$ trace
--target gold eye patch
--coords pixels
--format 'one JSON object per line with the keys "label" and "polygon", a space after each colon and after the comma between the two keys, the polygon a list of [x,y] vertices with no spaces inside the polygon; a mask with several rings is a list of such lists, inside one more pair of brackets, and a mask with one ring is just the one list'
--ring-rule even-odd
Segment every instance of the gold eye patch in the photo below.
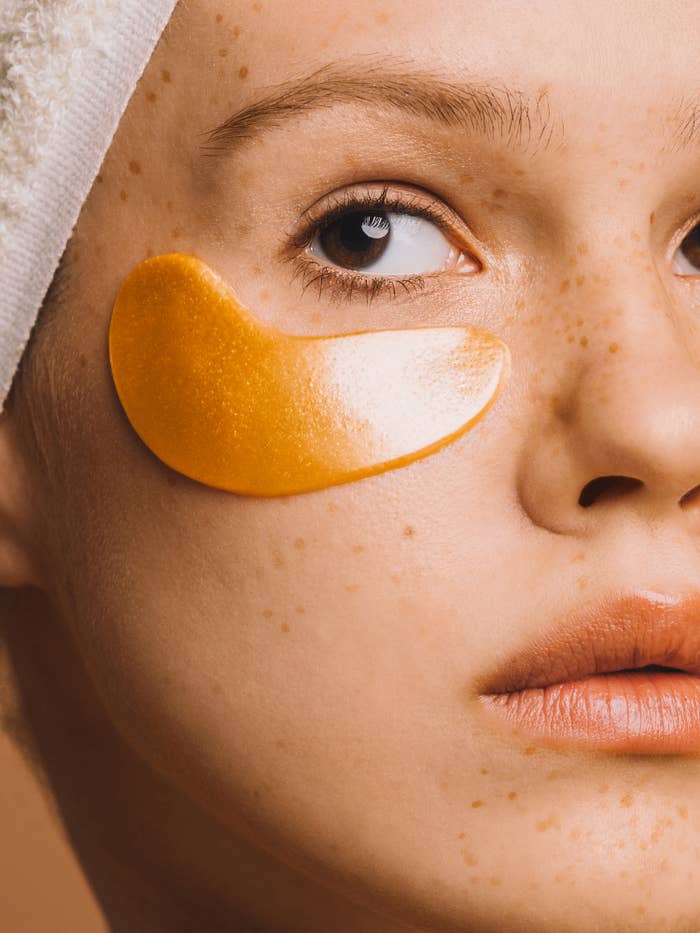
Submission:
{"label": "gold eye patch", "polygon": [[459,437],[483,417],[495,400],[509,369],[509,350],[497,337],[477,328],[452,326],[377,331],[314,337],[288,335],[262,323],[240,304],[231,289],[204,263],[192,255],[172,254],[148,259],[135,268],[123,282],[115,303],[109,330],[109,357],[116,390],[129,422],[149,449],[172,469],[209,486],[247,495],[274,496],[306,492],[356,480],[409,464],[432,453]]}

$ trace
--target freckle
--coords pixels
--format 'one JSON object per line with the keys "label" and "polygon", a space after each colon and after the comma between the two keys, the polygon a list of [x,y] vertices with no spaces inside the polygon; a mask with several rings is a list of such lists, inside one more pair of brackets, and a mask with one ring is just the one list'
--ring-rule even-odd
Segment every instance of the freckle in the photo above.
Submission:
{"label": "freckle", "polygon": [[355,592],[359,591],[360,587],[360,584],[354,583],[356,584],[346,584],[344,587],[345,591],[350,592]]}
{"label": "freckle", "polygon": [[577,252],[581,255],[586,255],[589,250],[588,245],[584,242],[580,242],[577,246]]}
{"label": "freckle", "polygon": [[499,886],[503,883],[502,882],[500,878],[496,876],[492,876],[490,879],[490,884],[493,886]]}
{"label": "freckle", "polygon": [[471,807],[475,809],[483,806],[483,801],[481,800],[476,800],[471,802]]}
{"label": "freckle", "polygon": [[380,13],[375,16],[376,24],[383,25],[389,22],[389,15],[386,13]]}
{"label": "freckle", "polygon": [[124,202],[128,201],[128,195],[125,189],[121,189],[119,195],[120,199]]}
{"label": "freckle", "polygon": [[255,2],[251,4],[253,11],[258,12],[262,11],[262,4],[259,2]]}
{"label": "freckle", "polygon": [[299,550],[303,550],[306,546],[306,541],[301,537],[297,537],[294,542],[294,547]]}
{"label": "freckle", "polygon": [[298,614],[304,614],[305,612],[305,607],[300,605],[295,607],[295,612]]}
{"label": "freckle", "polygon": [[473,176],[468,174],[462,174],[460,177],[460,182],[463,184],[471,184],[474,180]]}
{"label": "freckle", "polygon": [[223,20],[223,14],[220,14],[220,13],[216,15],[215,20],[217,24],[220,24]]}
{"label": "freckle", "polygon": [[415,530],[413,526],[407,524],[403,530],[402,535],[409,538],[415,536]]}
{"label": "freckle", "polygon": [[584,284],[585,280],[585,276],[584,275],[580,275],[576,277],[576,286],[579,287]]}
{"label": "freckle", "polygon": [[361,544],[357,544],[352,547],[352,553],[358,554],[363,552],[364,550],[365,552],[365,546]]}
{"label": "freckle", "polygon": [[546,778],[548,781],[552,781],[564,778],[566,776],[564,772],[557,770],[553,770],[547,773]]}
{"label": "freckle", "polygon": [[612,167],[618,167],[619,165],[619,160],[611,160],[610,164],[611,164]]}
{"label": "freckle", "polygon": [[285,748],[285,742],[282,740],[277,739],[276,743],[276,747],[281,749]]}
{"label": "freckle", "polygon": [[223,689],[220,683],[214,683],[212,687],[212,694],[216,696],[220,695],[223,693]]}
{"label": "freckle", "polygon": [[609,785],[605,783],[601,783],[597,788],[597,792],[601,794],[602,794],[606,793],[609,789]]}
{"label": "freckle", "polygon": [[649,216],[649,223],[652,225],[655,219],[655,212],[652,211]]}
{"label": "freckle", "polygon": [[87,363],[87,359],[85,355],[81,353],[78,358],[78,362],[80,367],[82,368],[86,367]]}
{"label": "freckle", "polygon": [[614,342],[609,345],[609,352],[613,354],[617,352],[619,347],[617,343],[615,342]]}
{"label": "freckle", "polygon": [[603,132],[607,130],[608,129],[608,125],[603,122],[599,122],[597,126],[598,131]]}
{"label": "freckle", "polygon": [[102,183],[104,182],[104,178],[102,174],[98,174],[96,177],[96,182],[101,184]]}
{"label": "freckle", "polygon": [[640,240],[640,236],[636,231],[632,231],[630,235],[631,240],[635,241],[639,241]]}
{"label": "freckle", "polygon": [[256,274],[261,274],[262,272],[262,268],[258,265],[257,264],[253,266],[253,272]]}
{"label": "freckle", "polygon": [[580,838],[581,834],[580,830],[575,828],[571,830],[570,835],[569,833],[570,837],[573,841],[577,841]]}
{"label": "freckle", "polygon": [[524,751],[524,755],[530,757],[528,756],[533,756],[535,755],[537,751],[536,747],[532,746],[528,746]]}
{"label": "freckle", "polygon": [[507,794],[509,800],[514,800],[518,797],[517,792],[513,791],[512,791]]}
{"label": "freckle", "polygon": [[489,770],[485,768],[481,768],[480,771],[481,775],[485,775],[484,776],[489,774]]}
{"label": "freckle", "polygon": [[575,340],[575,336],[573,335],[569,335],[567,338],[567,342],[569,343],[573,343]]}
{"label": "freckle", "polygon": [[285,564],[284,560],[279,554],[275,555],[273,561],[273,565],[277,568],[282,568]]}
{"label": "freckle", "polygon": [[396,573],[392,573],[391,575],[390,573],[390,579],[393,583],[398,584],[400,581],[400,574]]}
{"label": "freckle", "polygon": [[570,285],[570,280],[568,279],[564,279],[566,280],[563,280],[560,286],[559,292],[562,293],[566,292],[569,289]]}
{"label": "freckle", "polygon": [[231,33],[233,37],[234,38],[238,38],[241,32],[241,28],[237,25],[232,28]]}
{"label": "freckle", "polygon": [[476,866],[478,863],[478,858],[471,853],[467,850],[463,850],[463,859],[466,865],[471,866]]}
{"label": "freckle", "polygon": [[166,209],[169,213],[173,211],[173,206],[172,201],[167,201],[166,204]]}
{"label": "freckle", "polygon": [[157,99],[157,95],[154,92],[150,91],[146,93],[146,98],[149,103],[155,103]]}
{"label": "freckle", "polygon": [[525,175],[525,171],[521,169],[516,169],[514,172],[515,175],[520,177],[521,176]]}
{"label": "freckle", "polygon": [[247,67],[245,66],[241,66],[238,73],[240,79],[245,79],[248,75],[249,71]]}
{"label": "freckle", "polygon": [[503,189],[497,188],[492,191],[492,197],[496,198],[503,197],[507,197],[509,193]]}
{"label": "freckle", "polygon": [[283,633],[287,633],[290,631],[290,627],[287,623],[283,623],[280,627],[280,628]]}
{"label": "freckle", "polygon": [[271,618],[273,615],[273,611],[270,609],[266,609],[262,611],[261,615],[265,618]]}
{"label": "freckle", "polygon": [[219,57],[225,58],[228,54],[228,50],[225,48],[219,48],[218,53]]}
{"label": "freckle", "polygon": [[680,817],[685,821],[688,817],[688,812],[687,807],[683,806],[679,806],[678,809],[678,813]]}
{"label": "freckle", "polygon": [[588,344],[588,339],[585,335],[581,337],[579,342],[582,347],[586,347]]}
{"label": "freckle", "polygon": [[171,83],[171,74],[166,68],[161,71],[161,79],[163,83]]}
{"label": "freckle", "polygon": [[618,187],[623,188],[627,186],[628,184],[628,180],[623,178],[621,178],[617,180]]}
{"label": "freckle", "polygon": [[628,808],[632,805],[633,799],[632,794],[628,793],[621,798],[620,803],[620,808]]}
{"label": "freckle", "polygon": [[129,162],[129,171],[133,174],[138,176],[141,172],[141,167],[138,161],[133,160]]}

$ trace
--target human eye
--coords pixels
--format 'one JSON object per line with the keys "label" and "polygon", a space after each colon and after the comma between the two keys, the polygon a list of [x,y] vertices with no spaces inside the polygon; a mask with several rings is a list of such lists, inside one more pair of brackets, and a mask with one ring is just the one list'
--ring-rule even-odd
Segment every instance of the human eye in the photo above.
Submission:
{"label": "human eye", "polygon": [[687,276],[694,276],[700,274],[700,225],[696,225],[684,238],[674,254],[674,258],[678,256],[676,264],[680,274]]}
{"label": "human eye", "polygon": [[379,190],[369,187],[350,189],[330,196],[305,212],[298,232],[291,237],[294,253],[288,257],[296,266],[295,276],[301,276],[303,291],[316,284],[319,298],[324,290],[337,299],[349,300],[356,294],[364,294],[368,303],[383,293],[394,299],[398,292],[414,294],[425,290],[427,278],[445,273],[462,274],[480,272],[481,264],[466,248],[462,222],[441,200],[422,192],[392,189],[385,185]]}

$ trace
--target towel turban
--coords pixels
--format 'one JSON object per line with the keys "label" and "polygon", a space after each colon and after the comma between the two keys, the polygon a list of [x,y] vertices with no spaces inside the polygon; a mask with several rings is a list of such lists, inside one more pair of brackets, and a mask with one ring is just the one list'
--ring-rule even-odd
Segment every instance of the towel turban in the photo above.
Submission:
{"label": "towel turban", "polygon": [[4,405],[15,372],[53,275],[130,97],[175,6],[176,0],[0,0],[0,406]]}

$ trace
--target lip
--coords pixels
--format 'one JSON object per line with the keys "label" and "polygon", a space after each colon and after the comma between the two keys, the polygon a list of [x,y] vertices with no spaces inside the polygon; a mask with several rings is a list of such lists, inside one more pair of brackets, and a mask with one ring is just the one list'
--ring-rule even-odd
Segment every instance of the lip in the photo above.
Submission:
{"label": "lip", "polygon": [[506,661],[481,686],[479,699],[483,708],[519,734],[550,744],[629,754],[700,754],[700,592],[694,591],[677,596],[648,591],[636,591],[607,597],[586,605],[551,624],[544,633]]}

